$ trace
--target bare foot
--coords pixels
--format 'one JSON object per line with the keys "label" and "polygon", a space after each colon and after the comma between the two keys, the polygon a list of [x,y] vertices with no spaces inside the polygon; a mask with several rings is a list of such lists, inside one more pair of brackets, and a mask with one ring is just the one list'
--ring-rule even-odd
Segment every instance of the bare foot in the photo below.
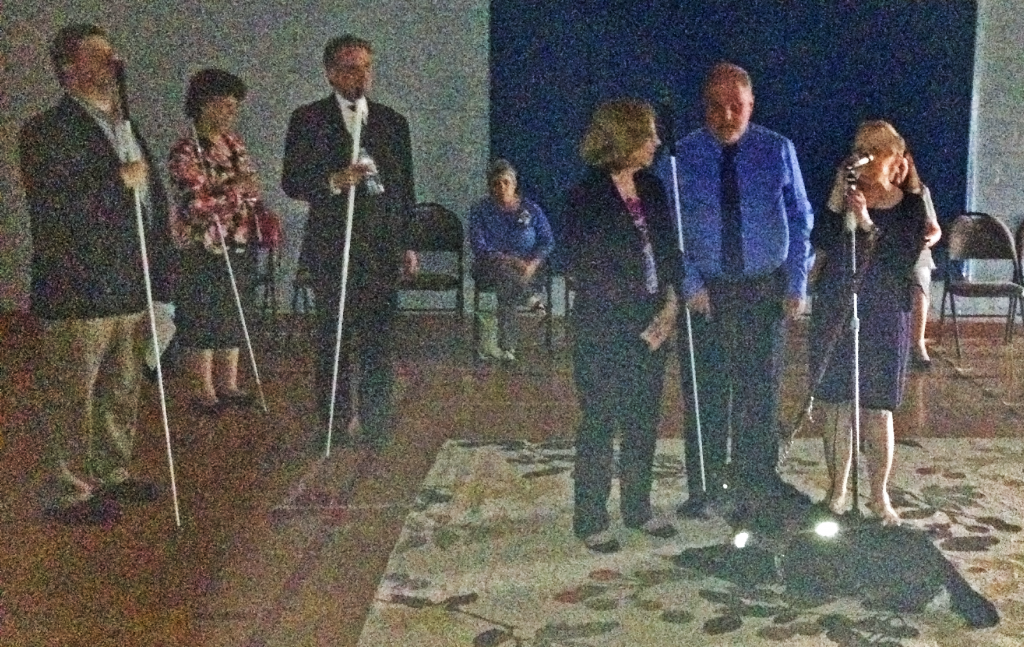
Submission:
{"label": "bare foot", "polygon": [[845,512],[848,503],[847,498],[847,491],[844,487],[838,494],[834,486],[826,495],[826,499],[828,503],[829,510],[834,514],[841,515]]}
{"label": "bare foot", "polygon": [[867,508],[876,516],[880,518],[882,526],[900,526],[902,521],[898,514],[892,507],[888,499],[886,499],[880,502],[876,501],[872,501],[866,504]]}
{"label": "bare foot", "polygon": [[837,515],[842,515],[845,511],[847,507],[847,499],[845,491],[842,495],[830,497],[828,505],[831,512]]}

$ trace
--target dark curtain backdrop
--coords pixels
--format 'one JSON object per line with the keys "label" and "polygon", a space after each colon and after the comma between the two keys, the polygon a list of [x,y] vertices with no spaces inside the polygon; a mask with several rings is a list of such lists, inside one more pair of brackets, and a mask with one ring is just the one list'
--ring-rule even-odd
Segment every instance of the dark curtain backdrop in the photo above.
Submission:
{"label": "dark curtain backdrop", "polygon": [[964,207],[972,88],[976,9],[974,1],[872,0],[695,0],[688,2],[657,0],[491,0],[491,156],[509,158],[519,169],[521,189],[545,207],[557,229],[566,190],[584,170],[575,150],[594,107],[604,100],[628,95],[647,99],[674,117],[676,137],[702,125],[701,82],[711,64],[724,59],[740,65],[752,75],[755,94],[754,120],[794,140],[812,203],[818,211],[827,196],[835,166],[847,153],[858,122],[873,118],[887,118],[906,137],[925,183],[930,186],[941,220],[948,221]]}

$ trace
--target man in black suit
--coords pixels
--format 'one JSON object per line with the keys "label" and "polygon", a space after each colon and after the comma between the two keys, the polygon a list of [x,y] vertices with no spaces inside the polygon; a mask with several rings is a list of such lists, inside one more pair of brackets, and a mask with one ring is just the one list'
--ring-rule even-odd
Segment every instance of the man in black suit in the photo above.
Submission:
{"label": "man in black suit", "polygon": [[27,121],[19,137],[21,172],[30,217],[33,243],[31,310],[43,323],[42,352],[51,365],[44,375],[54,487],[51,512],[68,522],[101,522],[117,514],[117,505],[110,501],[150,501],[156,498],[155,485],[135,478],[129,471],[137,419],[140,388],[142,328],[147,306],[141,245],[137,224],[136,192],[142,206],[154,293],[159,300],[170,300],[166,262],[170,257],[168,205],[162,184],[155,178],[145,142],[124,117],[115,72],[120,62],[104,31],[95,25],[77,24],[62,28],[51,43],[50,56],[64,96],[57,105]]}
{"label": "man in black suit", "polygon": [[[342,342],[334,420],[347,423],[347,432],[378,451],[389,441],[394,373],[390,356],[393,322],[397,305],[397,288],[403,272],[412,275],[417,269],[416,254],[410,250],[410,218],[415,200],[410,135],[406,119],[389,107],[366,99],[372,80],[373,47],[369,42],[350,34],[332,39],[325,46],[323,60],[327,78],[334,90],[330,96],[295,110],[288,125],[281,184],[286,195],[309,203],[309,214],[300,259],[300,270],[309,273],[317,302],[315,387],[318,410],[326,427],[331,399],[349,187],[356,187]],[[361,153],[353,164],[353,128],[358,117],[362,117]],[[358,395],[352,389],[357,365],[359,369]]]}

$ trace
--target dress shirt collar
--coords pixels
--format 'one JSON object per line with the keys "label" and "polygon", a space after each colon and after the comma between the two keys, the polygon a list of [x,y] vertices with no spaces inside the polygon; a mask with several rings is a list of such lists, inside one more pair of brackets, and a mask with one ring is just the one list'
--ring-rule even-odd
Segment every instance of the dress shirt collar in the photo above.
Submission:
{"label": "dress shirt collar", "polygon": [[335,97],[342,112],[346,129],[351,134],[352,132],[356,110],[360,110],[363,116],[362,124],[366,125],[368,114],[368,104],[365,96],[361,97],[354,102],[348,100],[335,91]]}
{"label": "dress shirt collar", "polygon": [[723,152],[727,148],[731,148],[738,152],[743,146],[744,140],[746,140],[751,133],[753,124],[749,124],[747,128],[740,137],[740,138],[730,144],[725,144],[720,141],[709,127],[705,126],[703,129],[707,137],[709,137],[716,146],[719,151]]}

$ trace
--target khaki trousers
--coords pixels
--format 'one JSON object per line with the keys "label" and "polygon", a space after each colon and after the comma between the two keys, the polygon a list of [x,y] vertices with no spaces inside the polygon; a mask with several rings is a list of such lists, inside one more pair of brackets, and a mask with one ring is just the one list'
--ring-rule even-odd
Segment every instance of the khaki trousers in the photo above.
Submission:
{"label": "khaki trousers", "polygon": [[98,484],[122,482],[127,476],[137,422],[141,375],[140,332],[143,313],[83,320],[46,321],[43,328],[43,348],[48,366],[42,384],[49,432],[51,469],[61,490],[60,496],[80,499],[88,495]]}

